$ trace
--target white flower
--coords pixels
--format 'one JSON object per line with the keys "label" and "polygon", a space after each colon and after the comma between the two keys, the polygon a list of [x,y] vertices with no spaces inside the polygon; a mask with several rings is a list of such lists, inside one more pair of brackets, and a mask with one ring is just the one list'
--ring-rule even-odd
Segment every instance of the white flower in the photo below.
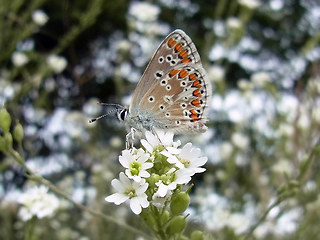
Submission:
{"label": "white flower", "polygon": [[155,135],[148,131],[147,130],[145,134],[146,140],[144,139],[141,140],[141,143],[145,148],[148,152],[152,153],[157,147],[162,146],[166,147],[168,146],[175,147],[175,148],[181,145],[181,141],[173,142],[173,138],[174,134],[171,132],[165,132],[161,130],[155,130]]}
{"label": "white flower", "polygon": [[244,6],[252,10],[255,9],[261,5],[260,1],[256,0],[239,0],[239,2],[238,0],[239,4]]}
{"label": "white flower", "polygon": [[226,23],[228,28],[232,30],[236,30],[241,28],[242,26],[241,22],[238,18],[234,17],[229,17],[231,18],[228,18]]}
{"label": "white flower", "polygon": [[147,162],[150,156],[149,154],[144,152],[144,150],[140,148],[140,149],[134,151],[128,150],[126,150],[122,151],[122,155],[119,157],[119,161],[122,166],[126,168],[125,172],[127,176],[137,182],[141,182],[142,178],[146,178],[150,177],[150,175],[146,170],[151,168],[153,167],[153,163],[149,162]]}
{"label": "white flower", "polygon": [[273,172],[282,174],[285,173],[291,176],[294,171],[294,167],[292,165],[291,161],[290,161],[287,159],[280,159],[277,163],[272,166],[272,170]]}
{"label": "white flower", "polygon": [[315,106],[314,108],[313,106],[312,113],[312,118],[315,122],[320,124],[320,106]]}
{"label": "white flower", "polygon": [[257,87],[264,87],[269,81],[270,83],[270,75],[266,72],[256,72],[258,73],[254,73],[251,77],[251,80],[254,86],[255,85]]}
{"label": "white flower", "polygon": [[231,155],[233,151],[233,147],[231,143],[229,142],[223,142],[220,147],[220,154],[223,159],[228,159]]}
{"label": "white flower", "polygon": [[240,79],[237,83],[238,86],[240,90],[245,91],[249,91],[253,89],[253,84],[250,82],[244,79]]}
{"label": "white flower", "polygon": [[160,8],[159,7],[149,3],[145,2],[132,2],[129,9],[129,15],[130,15],[143,22],[148,22],[155,21],[157,18],[160,12]]}
{"label": "white flower", "polygon": [[164,196],[160,196],[161,191],[157,191],[157,192],[153,194],[152,199],[152,205],[156,206],[158,209],[162,209],[165,205],[165,202],[170,199],[171,195],[172,195],[172,191],[170,189]]}
{"label": "white flower", "polygon": [[22,206],[19,211],[19,215],[24,222],[30,219],[34,216],[40,219],[45,217],[50,216],[58,209],[59,205],[59,199],[55,195],[48,193],[48,188],[45,186],[41,186],[35,187],[29,189],[24,193],[21,194],[17,200]]}
{"label": "white flower", "polygon": [[208,161],[207,157],[199,157],[202,151],[198,148],[194,148],[192,147],[192,143],[188,143],[181,149],[177,149],[172,147],[168,147],[160,153],[163,155],[167,157],[168,157],[167,161],[172,164],[175,164],[178,168],[183,169],[188,169],[190,176],[192,176],[196,173],[200,173],[205,171],[207,169],[203,168],[200,168]]}
{"label": "white flower", "polygon": [[116,179],[112,180],[111,184],[113,187],[117,192],[105,198],[106,202],[112,202],[118,205],[128,200],[130,200],[130,207],[132,211],[136,214],[140,214],[142,210],[142,208],[146,208],[150,205],[147,199],[147,195],[145,193],[148,187],[148,183],[146,183],[144,179],[139,183],[134,181],[131,181],[122,171],[119,175],[120,181]]}
{"label": "white flower", "polygon": [[232,143],[237,147],[242,150],[246,149],[247,148],[249,144],[249,140],[246,136],[242,134],[242,133],[236,132],[232,134],[231,139]]}
{"label": "white flower", "polygon": [[18,67],[20,67],[26,64],[27,62],[28,64],[29,58],[24,53],[20,52],[14,52],[12,55],[11,59],[13,64]]}
{"label": "white flower", "polygon": [[35,23],[40,26],[43,26],[47,22],[49,18],[44,11],[40,10],[36,10],[32,12],[32,18]]}
{"label": "white flower", "polygon": [[164,184],[160,179],[156,184],[158,187],[158,189],[156,193],[155,192],[156,196],[157,196],[162,198],[166,196],[171,193],[171,191],[175,189],[176,187],[176,183],[174,182],[171,183],[166,185],[167,184]]}
{"label": "white flower", "polygon": [[282,136],[288,137],[292,137],[294,133],[295,129],[294,129],[293,125],[286,123],[281,123],[279,126],[279,131]]}
{"label": "white flower", "polygon": [[224,80],[225,74],[225,70],[220,66],[215,65],[215,66],[210,67],[208,71],[208,75],[210,79],[214,82],[222,82]]}
{"label": "white flower", "polygon": [[56,55],[50,55],[47,59],[47,63],[52,70],[56,73],[60,73],[65,69],[67,65],[67,61],[64,57],[60,57]]}

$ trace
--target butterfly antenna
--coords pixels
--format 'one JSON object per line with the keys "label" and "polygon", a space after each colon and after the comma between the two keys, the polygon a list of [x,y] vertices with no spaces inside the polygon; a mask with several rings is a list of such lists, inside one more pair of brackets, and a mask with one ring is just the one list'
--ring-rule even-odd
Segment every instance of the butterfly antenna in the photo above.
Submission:
{"label": "butterfly antenna", "polygon": [[89,120],[89,123],[93,123],[94,122],[111,114],[118,111],[119,107],[121,109],[125,108],[121,105],[119,104],[114,104],[104,103],[98,102],[96,103],[101,105],[108,106],[116,106],[116,108],[96,118],[93,118]]}

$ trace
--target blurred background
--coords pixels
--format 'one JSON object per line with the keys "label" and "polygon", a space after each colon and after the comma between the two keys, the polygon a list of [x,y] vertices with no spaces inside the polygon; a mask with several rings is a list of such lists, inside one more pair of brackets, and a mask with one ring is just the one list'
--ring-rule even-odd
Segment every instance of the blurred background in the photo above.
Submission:
{"label": "blurred background", "polygon": [[[110,183],[122,169],[117,159],[125,147],[126,131],[113,114],[90,125],[87,120],[113,110],[96,104],[97,101],[128,105],[133,91],[154,51],[167,34],[177,28],[183,29],[194,41],[213,87],[207,133],[190,137],[175,136],[185,142],[192,141],[209,159],[206,165],[207,171],[193,179],[195,186],[192,190],[188,230],[201,229],[212,239],[238,239],[249,234],[251,239],[319,239],[320,205],[319,151],[320,121],[320,5],[318,0],[198,0],[111,1],[95,0],[90,1],[0,0],[0,108],[6,108],[11,117],[10,132],[20,123],[24,133],[22,141],[14,138],[13,147],[24,159],[27,167],[37,175],[46,178],[74,201],[142,229],[146,229],[138,217],[133,215],[127,205],[116,206],[105,202],[104,198],[112,193]],[[142,239],[137,235],[109,221],[89,214],[37,181],[26,176],[26,168],[16,162],[10,152],[0,146],[0,239]],[[5,130],[0,129],[1,138],[5,136]]]}

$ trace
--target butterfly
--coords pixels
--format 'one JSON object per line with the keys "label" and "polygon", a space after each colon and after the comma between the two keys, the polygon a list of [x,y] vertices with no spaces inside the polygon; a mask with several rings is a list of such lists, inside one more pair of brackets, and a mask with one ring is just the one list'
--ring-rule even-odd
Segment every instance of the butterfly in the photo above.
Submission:
{"label": "butterfly", "polygon": [[130,106],[119,108],[117,112],[118,119],[131,129],[141,132],[159,129],[172,132],[178,134],[187,134],[204,132],[208,129],[205,124],[207,120],[208,105],[212,91],[210,82],[202,65],[199,54],[194,44],[188,35],[180,29],[177,29],[172,32],[163,40],[154,54],[133,93]]}

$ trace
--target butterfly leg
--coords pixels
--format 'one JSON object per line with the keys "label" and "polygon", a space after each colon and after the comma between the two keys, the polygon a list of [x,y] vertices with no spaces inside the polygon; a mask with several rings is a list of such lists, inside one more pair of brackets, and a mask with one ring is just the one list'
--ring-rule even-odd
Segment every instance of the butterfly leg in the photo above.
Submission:
{"label": "butterfly leg", "polygon": [[156,128],[152,126],[151,130],[153,134],[157,137],[161,145],[164,146],[164,145],[161,140],[157,132],[157,129]]}
{"label": "butterfly leg", "polygon": [[131,148],[132,150],[134,143],[134,134],[136,130],[135,128],[131,128],[129,133],[126,136],[126,149],[130,149]]}

